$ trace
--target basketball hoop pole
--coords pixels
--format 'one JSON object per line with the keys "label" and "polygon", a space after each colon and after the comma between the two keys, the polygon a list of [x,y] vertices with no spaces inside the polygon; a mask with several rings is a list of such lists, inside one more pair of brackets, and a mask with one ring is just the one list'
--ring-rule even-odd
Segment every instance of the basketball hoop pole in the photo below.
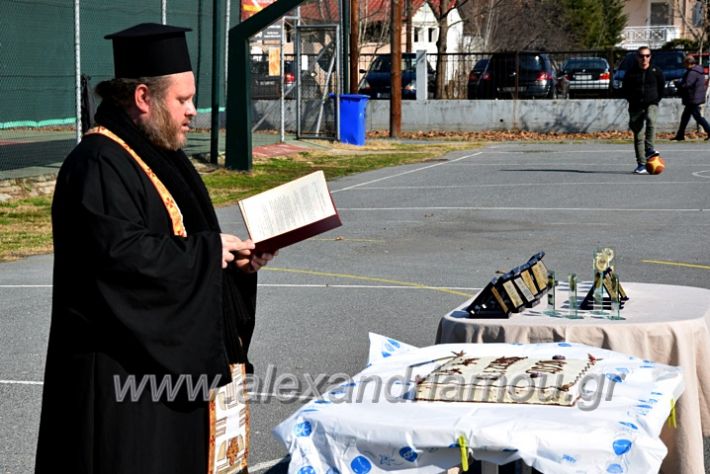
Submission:
{"label": "basketball hoop pole", "polygon": [[251,84],[250,51],[249,38],[276,21],[306,0],[278,0],[241,23],[230,29],[229,34],[228,85],[227,98],[225,168],[243,171],[250,171],[252,167],[252,149],[251,126],[252,119],[251,100]]}

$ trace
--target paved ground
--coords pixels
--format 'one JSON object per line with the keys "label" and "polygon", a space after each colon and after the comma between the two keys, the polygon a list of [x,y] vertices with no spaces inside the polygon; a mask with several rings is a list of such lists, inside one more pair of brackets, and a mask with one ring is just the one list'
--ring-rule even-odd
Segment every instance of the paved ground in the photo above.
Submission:
{"label": "paved ground", "polygon": [[[617,267],[623,280],[687,285],[710,288],[710,149],[706,143],[666,144],[661,147],[669,168],[662,176],[631,176],[634,163],[631,145],[586,144],[501,144],[449,155],[439,161],[386,169],[341,179],[330,183],[344,223],[343,227],[283,251],[275,262],[261,273],[256,333],[251,357],[262,377],[271,366],[278,373],[311,374],[357,373],[366,362],[369,330],[420,346],[433,344],[438,318],[463,301],[500,269],[506,270],[527,260],[535,251],[546,250],[546,264],[563,276],[573,271],[582,277],[590,271],[592,251],[601,244],[615,247],[618,258]],[[40,256],[0,266],[0,473],[29,473],[32,469],[51,296],[51,256]],[[253,402],[252,472],[284,473],[286,451],[271,435],[269,430],[295,410],[297,403],[280,403],[274,396]],[[232,207],[218,211],[226,230],[244,234],[237,209]],[[674,261],[677,265],[657,265],[650,260]],[[436,287],[430,290],[413,287],[413,283]]]}

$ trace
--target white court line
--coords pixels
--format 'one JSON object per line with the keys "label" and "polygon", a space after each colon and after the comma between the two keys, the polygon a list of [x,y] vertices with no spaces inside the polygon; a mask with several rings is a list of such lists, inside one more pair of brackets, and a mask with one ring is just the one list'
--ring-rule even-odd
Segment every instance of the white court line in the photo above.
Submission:
{"label": "white court line", "polygon": [[32,381],[12,380],[0,380],[0,385],[4,384],[5,385],[43,385],[43,382],[37,381]]}
{"label": "white court line", "polygon": [[336,190],[332,190],[330,194],[335,193],[342,191],[346,191],[349,190],[370,184],[393,178],[417,172],[432,168],[439,166],[453,163],[475,156],[477,156],[483,153],[483,150],[478,152],[470,155],[466,155],[449,161],[440,162],[415,169],[380,178],[357,184]]}
{"label": "white court line", "polygon": [[[350,289],[394,289],[417,290],[422,288],[418,287],[395,285],[378,285],[336,284],[293,284],[285,283],[281,284],[277,283],[263,283],[256,286],[261,287],[288,288],[327,288]],[[427,285],[425,289],[443,289],[469,291],[477,291],[481,289],[479,288],[441,286],[431,286]],[[0,288],[51,288],[52,285],[0,285]]]}
{"label": "white court line", "polygon": [[[418,287],[397,285],[380,285],[330,284],[260,284],[257,286],[274,287],[314,288],[331,288],[354,289],[396,289],[419,290],[424,288],[417,286]],[[442,289],[451,290],[474,291],[480,290],[480,288],[459,287],[443,286],[444,287],[426,285],[425,289]]]}
{"label": "white court line", "polygon": [[[484,150],[484,153],[489,154],[566,154],[570,153],[581,154],[593,154],[598,155],[608,153],[620,153],[618,152],[634,154],[632,142],[631,144],[631,149],[627,148],[613,149],[580,150],[549,150],[539,149],[519,150],[510,150],[492,151],[488,149]],[[699,143],[697,148],[689,148],[685,149],[677,148],[673,148],[670,150],[674,153],[679,152],[686,152],[699,151],[703,150],[703,146]],[[536,145],[528,145],[532,147]]]}
{"label": "white court line", "polygon": [[462,206],[441,206],[437,207],[388,207],[376,208],[372,207],[354,208],[339,208],[339,211],[438,211],[445,211],[449,210],[458,211],[542,211],[548,212],[552,211],[595,212],[706,212],[710,210],[702,208],[668,209],[634,208],[562,208],[540,207],[484,207]]}
{"label": "white court line", "polygon": [[[481,166],[496,166],[515,167],[538,166],[545,166],[549,167],[554,166],[585,167],[591,167],[598,168],[602,170],[614,167],[619,168],[629,168],[629,163],[608,163],[600,162],[592,163],[580,161],[574,162],[559,162],[555,161],[537,162],[518,162],[500,161],[502,162],[490,163],[473,162],[461,163],[448,162],[454,166],[464,167]],[[684,161],[678,164],[689,166],[708,166],[710,163],[704,162],[692,162]],[[633,175],[632,170],[627,173]],[[564,171],[575,171],[573,169]],[[529,171],[525,169],[522,171]],[[630,165],[633,167],[633,163]]]}
{"label": "white court line", "polygon": [[[489,154],[566,154],[570,153],[583,154],[587,153],[600,155],[600,150],[555,150],[533,149],[529,150],[510,150],[494,151],[484,150],[484,153]],[[630,151],[627,147],[623,149],[604,149],[601,153],[622,152],[634,153],[633,147]]]}
{"label": "white court line", "polygon": [[[642,182],[637,179],[632,182],[568,182],[546,183],[516,183],[514,187],[538,187],[561,186],[591,186],[614,185],[628,186],[633,185],[641,185],[645,186],[652,185],[680,185],[695,184],[706,185],[707,183],[703,181],[664,181]],[[499,184],[483,184],[461,185],[434,185],[412,186],[377,186],[365,187],[358,189],[358,191],[371,190],[401,190],[454,189],[471,189],[487,187],[510,187],[511,183],[503,183]],[[705,177],[710,179],[710,176]]]}
{"label": "white court line", "polygon": [[710,170],[704,170],[700,171],[692,173],[692,175],[698,177],[708,179],[710,179]]}

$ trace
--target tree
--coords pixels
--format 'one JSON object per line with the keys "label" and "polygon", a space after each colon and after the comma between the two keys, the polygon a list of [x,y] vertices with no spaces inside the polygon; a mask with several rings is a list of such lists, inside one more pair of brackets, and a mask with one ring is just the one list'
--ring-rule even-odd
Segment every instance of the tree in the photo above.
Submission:
{"label": "tree", "polygon": [[561,4],[563,11],[562,16],[571,46],[578,48],[593,49],[604,49],[611,48],[620,41],[621,34],[627,22],[627,18],[623,11],[623,0],[563,0]]}
{"label": "tree", "polygon": [[468,0],[427,0],[427,4],[432,11],[438,25],[437,52],[435,98],[439,99],[445,97],[446,74],[447,66],[447,57],[446,55],[448,47],[449,15],[453,9],[465,4]]}

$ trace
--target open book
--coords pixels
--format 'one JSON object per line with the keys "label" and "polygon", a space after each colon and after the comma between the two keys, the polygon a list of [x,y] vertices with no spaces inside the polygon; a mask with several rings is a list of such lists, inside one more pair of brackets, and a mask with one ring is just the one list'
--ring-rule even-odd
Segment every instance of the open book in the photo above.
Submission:
{"label": "open book", "polygon": [[239,202],[239,207],[251,240],[256,244],[256,253],[272,253],[276,250],[319,234],[340,226],[341,222],[328,188],[323,171],[317,171],[243,200]]}

